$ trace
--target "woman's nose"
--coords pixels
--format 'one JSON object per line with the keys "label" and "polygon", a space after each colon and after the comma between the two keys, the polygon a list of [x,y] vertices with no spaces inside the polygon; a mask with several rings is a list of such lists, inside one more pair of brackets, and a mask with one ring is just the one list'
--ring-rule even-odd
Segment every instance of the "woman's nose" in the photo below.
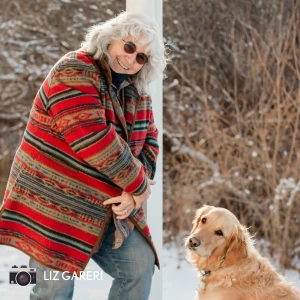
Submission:
{"label": "woman's nose", "polygon": [[127,59],[126,57],[128,63],[130,64],[134,64],[136,60],[136,53],[131,54],[127,55]]}

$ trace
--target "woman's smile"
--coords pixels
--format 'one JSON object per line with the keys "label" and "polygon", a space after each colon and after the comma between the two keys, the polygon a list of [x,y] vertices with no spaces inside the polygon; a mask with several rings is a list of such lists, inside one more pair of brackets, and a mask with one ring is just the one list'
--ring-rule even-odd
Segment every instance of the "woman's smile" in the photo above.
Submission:
{"label": "woman's smile", "polygon": [[129,68],[128,68],[123,64],[122,63],[118,58],[117,59],[116,57],[117,61],[121,67],[125,70],[129,70]]}

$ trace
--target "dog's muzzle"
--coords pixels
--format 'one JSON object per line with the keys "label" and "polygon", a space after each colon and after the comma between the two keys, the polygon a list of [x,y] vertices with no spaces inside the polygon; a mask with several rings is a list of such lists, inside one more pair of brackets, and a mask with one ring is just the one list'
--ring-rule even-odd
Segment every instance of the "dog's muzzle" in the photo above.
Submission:
{"label": "dog's muzzle", "polygon": [[195,248],[201,245],[201,243],[199,239],[195,237],[191,237],[189,240],[189,247]]}

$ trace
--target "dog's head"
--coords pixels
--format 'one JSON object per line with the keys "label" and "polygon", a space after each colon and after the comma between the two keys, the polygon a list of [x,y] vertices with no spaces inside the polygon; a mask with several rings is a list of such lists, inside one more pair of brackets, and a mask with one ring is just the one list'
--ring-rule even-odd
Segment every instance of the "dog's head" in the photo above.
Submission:
{"label": "dog's head", "polygon": [[213,270],[218,269],[221,265],[228,266],[235,264],[243,259],[247,258],[252,242],[247,229],[239,223],[238,219],[227,209],[210,206],[204,206],[196,211],[196,215],[193,223],[193,227],[190,235],[186,238],[185,243],[187,250],[187,257],[189,261],[197,266],[201,270]]}

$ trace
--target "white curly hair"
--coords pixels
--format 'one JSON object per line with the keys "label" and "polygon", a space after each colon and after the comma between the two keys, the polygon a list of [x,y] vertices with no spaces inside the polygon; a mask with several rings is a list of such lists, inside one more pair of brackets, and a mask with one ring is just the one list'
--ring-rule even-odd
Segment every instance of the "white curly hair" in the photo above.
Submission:
{"label": "white curly hair", "polygon": [[154,80],[163,76],[163,72],[167,63],[167,56],[160,29],[157,23],[151,18],[144,14],[122,12],[117,16],[105,22],[93,26],[89,28],[81,45],[81,47],[87,51],[96,60],[106,57],[109,59],[107,48],[112,41],[124,39],[130,35],[142,45],[147,45],[146,52],[149,56],[148,62],[144,65],[140,71],[133,76],[135,86],[141,96],[149,94],[149,83]]}

